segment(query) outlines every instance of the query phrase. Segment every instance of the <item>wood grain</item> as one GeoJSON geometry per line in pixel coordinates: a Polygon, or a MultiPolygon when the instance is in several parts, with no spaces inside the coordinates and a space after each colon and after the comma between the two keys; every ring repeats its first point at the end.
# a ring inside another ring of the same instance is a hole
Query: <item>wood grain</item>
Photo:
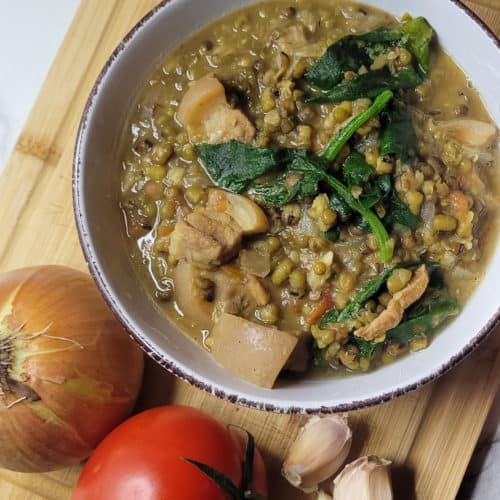
{"type": "MultiPolygon", "coordinates": [[[[0,243],[0,271],[43,263],[59,263],[86,270],[74,227],[71,200],[71,163],[77,124],[92,84],[110,53],[130,27],[155,4],[153,0],[83,0],[0,181],[0,211],[3,227],[0,243]]],[[[394,461],[394,480],[397,499],[442,500],[454,498],[500,381],[500,332],[489,339],[472,357],[438,381],[395,401],[350,414],[355,436],[351,457],[364,453],[378,454],[394,461]]],[[[254,434],[268,464],[272,499],[300,500],[308,497],[292,489],[280,478],[279,469],[284,453],[304,420],[300,417],[270,414],[238,407],[216,399],[175,379],[153,364],[148,362],[139,408],[174,402],[198,407],[223,420],[243,426],[254,434]]],[[[29,475],[0,470],[0,498],[12,500],[41,499],[59,500],[68,498],[80,471],[80,466],[45,474],[29,475]]],[[[500,34],[500,6],[498,0],[472,0],[464,2],[475,10],[496,32],[500,34]]]]}

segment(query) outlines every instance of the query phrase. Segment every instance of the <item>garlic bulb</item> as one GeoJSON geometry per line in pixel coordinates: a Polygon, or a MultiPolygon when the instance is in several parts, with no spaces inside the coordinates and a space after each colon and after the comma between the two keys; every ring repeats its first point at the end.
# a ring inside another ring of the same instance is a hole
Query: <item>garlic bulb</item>
{"type": "Polygon", "coordinates": [[[341,466],[346,459],[351,447],[352,435],[345,415],[332,415],[321,418],[317,417],[312,417],[301,430],[297,438],[290,448],[282,468],[282,474],[291,484],[307,493],[317,491],[318,484],[332,476],[341,466]]]}
{"type": "Polygon", "coordinates": [[[393,498],[390,476],[389,466],[391,462],[385,459],[374,456],[363,456],[347,465],[334,480],[333,500],[392,500],[393,498]]]}

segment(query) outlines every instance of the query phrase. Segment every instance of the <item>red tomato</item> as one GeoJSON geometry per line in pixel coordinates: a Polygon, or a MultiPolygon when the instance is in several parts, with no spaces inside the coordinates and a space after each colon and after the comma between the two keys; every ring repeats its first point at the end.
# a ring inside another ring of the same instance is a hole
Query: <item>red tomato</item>
{"type": "MultiPolygon", "coordinates": [[[[180,406],[169,406],[151,409],[134,416],[119,426],[101,442],[85,465],[72,496],[73,500],[226,500],[226,495],[213,481],[193,465],[185,461],[183,457],[192,459],[210,466],[226,475],[235,485],[240,486],[245,445],[245,441],[241,434],[230,431],[212,417],[192,408],[180,406]]],[[[256,449],[254,460],[254,477],[252,489],[265,496],[267,492],[265,469],[261,456],[256,449]]]]}

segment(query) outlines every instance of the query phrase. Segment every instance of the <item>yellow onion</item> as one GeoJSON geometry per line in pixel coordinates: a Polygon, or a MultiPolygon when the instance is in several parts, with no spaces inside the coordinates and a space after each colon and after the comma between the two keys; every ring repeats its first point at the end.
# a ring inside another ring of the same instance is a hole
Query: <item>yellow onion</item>
{"type": "Polygon", "coordinates": [[[79,271],[59,266],[42,266],[17,270],[0,275],[0,467],[27,472],[46,471],[76,463],[87,457],[99,442],[132,411],[141,384],[143,369],[143,354],[114,318],[97,291],[90,277],[79,271]]]}

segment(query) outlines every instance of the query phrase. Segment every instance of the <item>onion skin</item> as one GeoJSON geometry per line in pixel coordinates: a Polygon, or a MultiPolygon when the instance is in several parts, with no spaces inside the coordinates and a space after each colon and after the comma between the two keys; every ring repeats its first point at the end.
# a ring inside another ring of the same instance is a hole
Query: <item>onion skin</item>
{"type": "Polygon", "coordinates": [[[32,391],[41,398],[36,401],[19,401],[19,394],[6,393],[0,396],[0,467],[23,472],[43,472],[77,463],[88,456],[102,439],[131,413],[141,385],[144,361],[142,352],[123,330],[103,301],[90,277],[82,272],[59,266],[42,266],[11,271],[0,276],[0,339],[15,338],[15,349],[7,376],[32,391]],[[6,331],[15,333],[5,336],[6,331]]]}

